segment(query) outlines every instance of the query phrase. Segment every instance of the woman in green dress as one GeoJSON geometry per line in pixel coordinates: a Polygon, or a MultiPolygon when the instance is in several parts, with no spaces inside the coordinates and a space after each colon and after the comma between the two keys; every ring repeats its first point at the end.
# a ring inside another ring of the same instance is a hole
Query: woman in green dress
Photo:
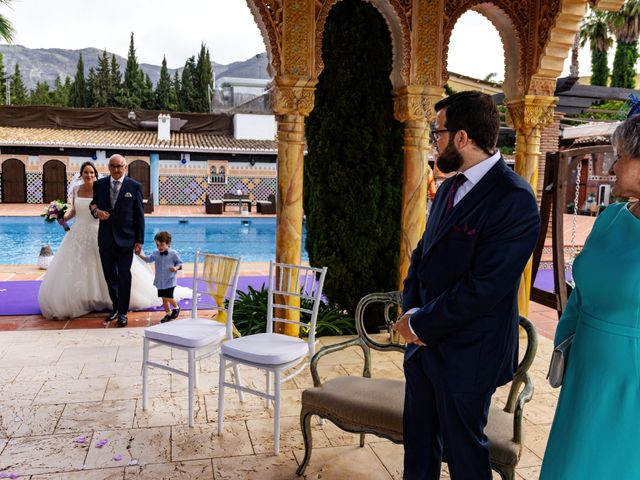
{"type": "MultiPolygon", "coordinates": [[[[575,332],[561,392],[541,470],[541,480],[636,480],[640,478],[640,206],[637,201],[614,204],[605,209],[597,219],[582,251],[574,262],[573,269],[576,287],[573,291],[557,328],[554,342],[556,346],[575,332]]],[[[618,127],[611,138],[617,158],[610,171],[617,176],[611,193],[615,196],[640,199],[640,116],[632,116],[618,127]]]]}

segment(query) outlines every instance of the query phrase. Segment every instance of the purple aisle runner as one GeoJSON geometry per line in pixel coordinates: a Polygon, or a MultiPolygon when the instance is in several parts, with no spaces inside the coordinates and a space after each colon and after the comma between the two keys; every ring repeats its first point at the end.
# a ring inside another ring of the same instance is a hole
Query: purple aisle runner
{"type": "MultiPolygon", "coordinates": [[[[37,280],[31,281],[4,281],[0,282],[0,316],[7,315],[37,315],[41,313],[38,303],[38,292],[41,281],[37,280]]],[[[240,276],[238,283],[238,291],[247,291],[249,286],[259,290],[264,283],[266,287],[268,279],[264,276],[240,276]]],[[[192,288],[192,278],[179,278],[177,283],[181,286],[192,288]]],[[[179,302],[181,309],[187,310],[191,310],[191,298],[184,299],[179,302]]],[[[162,310],[162,306],[146,309],[150,311],[155,311],[162,310]]],[[[206,301],[211,299],[206,297],[202,300],[206,301]]]]}

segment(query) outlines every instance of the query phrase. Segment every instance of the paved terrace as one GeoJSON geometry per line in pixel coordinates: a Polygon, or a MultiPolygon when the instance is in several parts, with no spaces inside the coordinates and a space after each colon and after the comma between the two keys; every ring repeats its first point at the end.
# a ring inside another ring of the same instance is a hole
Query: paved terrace
{"type": "MultiPolygon", "coordinates": [[[[294,479],[296,467],[303,457],[303,442],[299,427],[301,390],[312,385],[310,375],[305,373],[284,385],[281,425],[281,454],[273,457],[272,410],[265,410],[263,401],[250,395],[242,406],[232,391],[225,398],[225,434],[217,437],[217,358],[211,358],[201,363],[200,388],[195,395],[195,428],[187,427],[187,379],[163,371],[150,370],[150,405],[147,413],[141,410],[141,382],[142,330],[138,328],[114,329],[97,329],[13,331],[0,333],[0,472],[33,479],[231,479],[294,479]],[[108,441],[101,449],[95,446],[102,440],[108,441]],[[79,436],[87,440],[78,444],[79,436]]],[[[314,422],[314,452],[305,479],[402,479],[402,447],[370,435],[364,448],[358,448],[358,436],[343,432],[329,422],[321,425],[314,422]]],[[[552,347],[550,339],[542,338],[532,372],[537,394],[524,410],[526,443],[518,472],[518,479],[537,479],[558,392],[550,388],[544,378],[552,347]]],[[[320,365],[323,378],[361,374],[362,355],[355,348],[324,358],[320,365]]],[[[373,376],[402,379],[402,358],[399,353],[373,353],[373,376]]],[[[167,364],[185,367],[184,352],[168,349],[153,350],[152,357],[167,364]]],[[[245,383],[263,385],[264,377],[244,368],[242,373],[245,383]]],[[[337,337],[324,337],[319,340],[322,345],[345,339],[337,337]]],[[[507,391],[501,390],[494,395],[494,402],[503,402],[507,391]]],[[[445,467],[441,479],[449,478],[445,467]]]]}
{"type": "MultiPolygon", "coordinates": [[[[94,314],[67,321],[46,321],[40,316],[0,317],[0,363],[0,472],[34,480],[53,479],[293,479],[304,450],[298,421],[301,391],[313,384],[308,372],[283,386],[281,454],[273,457],[272,414],[258,398],[249,396],[242,406],[233,391],[226,395],[225,435],[217,437],[217,358],[207,359],[200,366],[200,389],[196,391],[195,428],[187,427],[187,379],[160,370],[150,370],[150,408],[146,413],[141,410],[142,327],[157,323],[162,313],[136,312],[129,315],[129,329],[102,328],[103,314],[94,314]],[[95,448],[100,440],[109,440],[103,448],[95,448]],[[84,437],[86,442],[78,444],[77,437],[84,437]]],[[[314,426],[314,452],[305,479],[402,479],[402,447],[368,434],[365,448],[358,448],[358,437],[327,423],[314,426]]],[[[516,476],[520,479],[537,479],[559,391],[550,388],[545,378],[552,349],[552,337],[558,320],[554,311],[532,303],[530,317],[540,333],[539,351],[531,370],[537,392],[525,409],[525,446],[516,476]]],[[[352,349],[324,358],[319,365],[323,378],[361,374],[362,360],[360,351],[352,349]]],[[[402,379],[402,355],[374,352],[373,376],[402,379]]],[[[0,265],[0,280],[39,279],[45,273],[32,266],[0,265]]],[[[184,352],[157,348],[151,355],[169,365],[185,367],[184,352]]],[[[181,216],[202,215],[202,207],[169,207],[159,207],[154,215],[181,216]]],[[[25,205],[0,205],[0,214],[37,215],[43,206],[25,205]]],[[[583,242],[594,219],[579,217],[577,245],[583,242]]],[[[266,274],[266,264],[244,264],[241,271],[247,275],[266,274]]],[[[259,386],[264,378],[244,369],[243,381],[259,386]]],[[[321,337],[321,346],[342,340],[346,337],[321,337]]],[[[494,402],[503,402],[507,394],[504,389],[495,393],[494,402]]],[[[445,467],[441,479],[450,478],[445,467]]],[[[181,273],[189,277],[189,267],[181,273]]]]}

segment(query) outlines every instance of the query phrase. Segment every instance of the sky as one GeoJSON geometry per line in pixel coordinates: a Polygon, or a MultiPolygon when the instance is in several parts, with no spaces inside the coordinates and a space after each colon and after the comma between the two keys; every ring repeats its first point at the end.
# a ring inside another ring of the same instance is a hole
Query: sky
{"type": "MultiPolygon", "coordinates": [[[[0,12],[13,23],[16,33],[13,43],[32,48],[54,48],[77,49],[93,47],[127,57],[130,33],[134,31],[136,51],[139,62],[160,65],[164,54],[169,68],[182,67],[189,56],[197,54],[203,41],[208,47],[213,61],[222,64],[245,60],[266,50],[262,37],[245,0],[117,0],[98,1],[93,0],[12,0],[11,6],[0,6],[0,12]]],[[[504,79],[504,64],[503,51],[497,31],[482,15],[468,11],[458,21],[453,31],[448,58],[450,71],[481,79],[495,72],[497,80],[504,79]]],[[[586,49],[581,56],[581,73],[587,74],[589,69],[589,55],[586,49]]]]}

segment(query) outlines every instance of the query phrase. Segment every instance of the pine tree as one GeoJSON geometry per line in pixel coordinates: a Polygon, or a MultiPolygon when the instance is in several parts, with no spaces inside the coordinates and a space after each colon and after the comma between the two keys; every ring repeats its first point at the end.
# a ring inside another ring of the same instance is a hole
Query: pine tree
{"type": "Polygon", "coordinates": [[[112,90],[111,71],[109,61],[106,50],[105,49],[98,61],[98,66],[95,72],[95,86],[94,84],[95,91],[93,95],[93,107],[105,107],[109,106],[109,97],[112,90]]]}
{"type": "Polygon", "coordinates": [[[71,107],[87,107],[86,94],[86,85],[84,73],[84,65],[82,57],[82,53],[80,53],[75,76],[69,96],[69,102],[71,107]]]}
{"type": "Polygon", "coordinates": [[[114,107],[121,106],[119,102],[122,94],[122,76],[120,71],[120,67],[116,59],[115,54],[112,54],[111,59],[111,64],[110,68],[111,72],[111,85],[112,89],[109,93],[108,100],[108,105],[114,107]]]}
{"type": "Polygon", "coordinates": [[[171,80],[167,66],[166,57],[163,57],[160,73],[160,77],[155,90],[155,108],[159,110],[176,110],[170,107],[171,87],[172,89],[171,80]]]}
{"type": "Polygon", "coordinates": [[[202,112],[207,112],[210,110],[209,99],[209,91],[213,89],[213,81],[212,66],[209,52],[204,43],[202,42],[196,65],[196,69],[194,79],[194,87],[197,93],[196,98],[195,111],[202,112]]]}
{"type": "Polygon", "coordinates": [[[88,76],[86,82],[86,103],[87,107],[93,107],[104,106],[99,104],[101,101],[97,77],[95,69],[92,66],[89,70],[88,76]]]}
{"type": "Polygon", "coordinates": [[[11,78],[11,105],[27,105],[29,102],[27,91],[22,78],[19,66],[16,62],[14,73],[11,78]]]}
{"type": "Polygon", "coordinates": [[[179,94],[181,86],[180,79],[176,68],[171,84],[170,95],[170,105],[172,111],[177,111],[180,109],[179,94]]]}
{"type": "Polygon", "coordinates": [[[328,298],[353,315],[357,302],[368,292],[397,290],[398,278],[401,201],[403,126],[393,118],[392,86],[389,78],[392,66],[391,40],[386,23],[377,10],[368,3],[357,0],[343,0],[333,7],[326,22],[322,52],[325,66],[316,88],[314,109],[306,122],[308,149],[304,166],[304,209],[307,220],[306,247],[311,265],[326,265],[328,269],[324,290],[328,298]]]}
{"type": "Polygon", "coordinates": [[[194,79],[196,72],[196,66],[195,59],[192,55],[186,62],[181,76],[179,95],[179,107],[181,111],[188,112],[197,112],[197,93],[194,83],[194,79]]]}
{"type": "Polygon", "coordinates": [[[121,103],[123,107],[132,109],[141,107],[142,103],[142,95],[144,83],[144,77],[139,73],[141,72],[137,61],[136,53],[134,43],[134,35],[132,31],[131,36],[130,43],[124,77],[121,99],[121,103]]]}
{"type": "Polygon", "coordinates": [[[49,87],[46,81],[41,82],[37,81],[35,89],[30,92],[29,97],[29,103],[32,105],[52,105],[50,90],[49,92],[49,87]]]}
{"type": "Polygon", "coordinates": [[[140,69],[140,76],[142,80],[142,87],[141,104],[142,108],[147,109],[153,109],[155,105],[155,97],[153,87],[153,83],[148,74],[146,74],[140,69]]]}
{"type": "Polygon", "coordinates": [[[71,87],[71,80],[67,74],[64,84],[62,82],[59,76],[56,79],[54,85],[54,89],[51,93],[51,104],[55,106],[61,106],[63,107],[68,106],[69,100],[69,95],[71,87]]]}

